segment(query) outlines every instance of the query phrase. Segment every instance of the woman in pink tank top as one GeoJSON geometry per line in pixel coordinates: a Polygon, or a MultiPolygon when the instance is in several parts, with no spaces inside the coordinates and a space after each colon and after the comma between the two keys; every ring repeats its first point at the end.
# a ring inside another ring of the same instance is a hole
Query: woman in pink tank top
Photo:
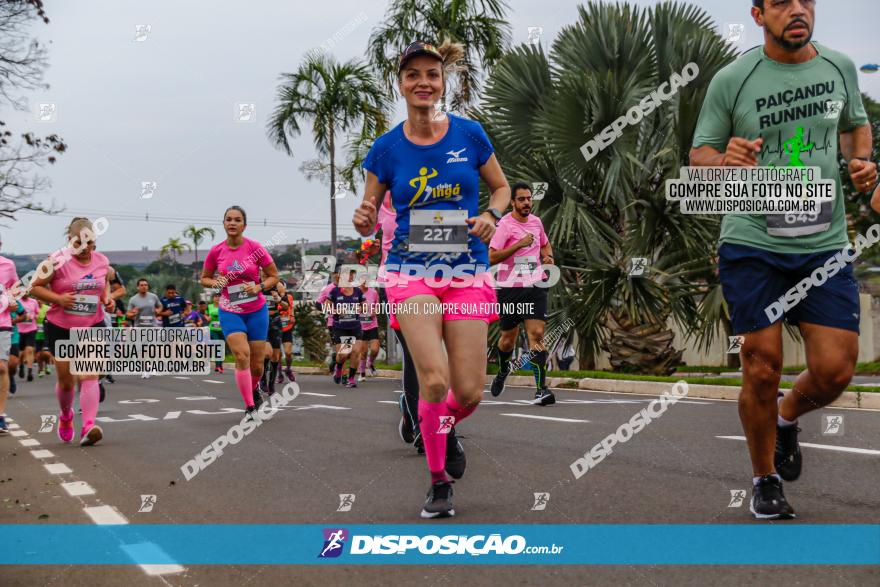
{"type": "MultiPolygon", "coordinates": [[[[68,246],[52,254],[37,270],[38,277],[32,282],[31,296],[51,304],[44,321],[44,335],[48,351],[54,355],[56,341],[69,341],[71,328],[99,328],[104,326],[104,311],[114,311],[115,303],[111,297],[108,277],[109,263],[104,255],[95,251],[95,235],[92,223],[86,218],[73,218],[67,230],[68,246]]],[[[69,361],[56,359],[56,393],[60,408],[58,434],[63,442],[72,442],[74,435],[74,417],[73,404],[75,384],[80,383],[80,404],[83,419],[80,434],[80,446],[94,445],[103,438],[102,429],[96,423],[100,393],[97,374],[75,376],[71,374],[69,361]]]]}

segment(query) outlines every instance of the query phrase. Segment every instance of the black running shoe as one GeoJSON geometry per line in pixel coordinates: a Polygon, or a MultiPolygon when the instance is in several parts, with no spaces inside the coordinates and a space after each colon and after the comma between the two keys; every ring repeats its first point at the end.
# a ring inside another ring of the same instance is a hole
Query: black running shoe
{"type": "Polygon", "coordinates": [[[246,417],[253,421],[255,421],[258,419],[256,414],[257,410],[257,406],[255,404],[254,406],[246,407],[246,417]]]}
{"type": "Polygon", "coordinates": [[[556,401],[555,395],[546,387],[541,389],[536,392],[535,397],[532,403],[535,405],[545,406],[554,404],[556,401]]]}
{"type": "Polygon", "coordinates": [[[776,445],[775,449],[774,462],[777,472],[782,479],[786,481],[794,481],[800,477],[802,466],[802,455],[798,441],[798,433],[800,430],[796,424],[784,427],[777,426],[776,435],[776,445]]]}
{"type": "Polygon", "coordinates": [[[415,436],[413,444],[417,451],[417,454],[424,455],[425,453],[424,443],[421,435],[420,430],[416,430],[415,436]]]}
{"type": "Polygon", "coordinates": [[[491,385],[491,393],[493,397],[499,396],[504,390],[505,381],[508,373],[502,374],[500,371],[494,378],[491,385]]]}
{"type": "Polygon", "coordinates": [[[453,428],[447,436],[447,440],[445,469],[448,474],[455,479],[460,479],[463,475],[465,471],[467,463],[466,456],[462,445],[458,439],[453,428]]]}
{"type": "Polygon", "coordinates": [[[425,504],[421,513],[421,518],[442,518],[454,516],[454,512],[452,500],[453,491],[451,482],[446,481],[434,483],[429,490],[425,504]]]}
{"type": "Polygon", "coordinates": [[[399,401],[399,408],[401,412],[401,418],[398,427],[399,436],[404,443],[412,444],[415,438],[415,433],[407,406],[405,394],[401,394],[399,401]]]}
{"type": "MultiPolygon", "coordinates": [[[[112,375],[108,374],[105,378],[106,382],[107,382],[111,384],[117,383],[116,382],[112,375]]],[[[29,374],[29,381],[31,380],[29,374]]]]}
{"type": "Polygon", "coordinates": [[[255,409],[259,409],[263,402],[262,396],[260,391],[259,388],[253,391],[254,407],[255,409]]]}
{"type": "Polygon", "coordinates": [[[26,376],[24,372],[25,366],[23,362],[19,364],[18,371],[18,375],[20,379],[22,379],[26,376]]]}
{"type": "Polygon", "coordinates": [[[758,484],[753,487],[753,493],[750,505],[750,510],[757,519],[791,519],[796,517],[792,508],[783,494],[782,482],[773,475],[767,475],[760,478],[758,484]]]}

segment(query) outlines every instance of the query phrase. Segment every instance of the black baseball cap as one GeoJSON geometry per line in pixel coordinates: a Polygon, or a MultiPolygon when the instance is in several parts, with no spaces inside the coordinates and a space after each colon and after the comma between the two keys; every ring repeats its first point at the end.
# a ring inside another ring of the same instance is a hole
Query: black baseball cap
{"type": "Polygon", "coordinates": [[[443,61],[443,57],[434,45],[420,41],[415,41],[405,48],[400,57],[398,70],[398,74],[402,71],[406,64],[408,62],[413,58],[420,55],[425,55],[434,57],[442,62],[443,61]]]}

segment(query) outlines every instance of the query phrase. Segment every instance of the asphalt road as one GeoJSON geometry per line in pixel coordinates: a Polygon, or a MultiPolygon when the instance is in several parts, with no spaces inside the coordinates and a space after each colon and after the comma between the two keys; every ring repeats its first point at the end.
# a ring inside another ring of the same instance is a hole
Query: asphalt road
{"type": "MultiPolygon", "coordinates": [[[[0,523],[96,524],[105,516],[121,516],[132,524],[300,524],[423,523],[418,516],[429,481],[423,458],[396,437],[398,381],[371,378],[355,390],[344,390],[324,376],[300,376],[302,393],[293,403],[187,482],[179,467],[240,419],[240,400],[229,371],[224,375],[184,378],[118,378],[100,409],[105,440],[91,449],[61,444],[54,432],[40,432],[41,416],[58,414],[50,379],[20,384],[7,409],[15,429],[0,441],[0,523]],[[339,511],[341,493],[356,495],[350,511],[339,511]],[[152,512],[141,511],[141,495],[156,495],[152,512]]],[[[731,491],[748,489],[751,475],[745,445],[741,437],[735,401],[683,399],[584,476],[575,480],[568,465],[655,398],[625,394],[556,390],[559,403],[545,409],[527,404],[534,390],[510,387],[496,402],[489,394],[479,410],[458,428],[470,462],[466,476],[455,485],[456,524],[754,523],[746,502],[731,508],[731,491]],[[534,511],[535,493],[550,493],[545,509],[534,511]]],[[[608,585],[734,585],[773,580],[793,584],[880,585],[880,570],[871,567],[551,566],[385,566],[301,567],[254,565],[146,569],[135,566],[86,566],[0,567],[2,586],[204,585],[394,585],[412,583],[423,585],[608,585]]],[[[805,470],[801,480],[786,485],[786,494],[800,517],[785,524],[880,523],[880,411],[829,409],[803,417],[801,441],[821,446],[804,448],[805,470]],[[843,435],[822,435],[823,415],[843,415],[843,435]]],[[[242,549],[273,549],[273,544],[241,544],[242,549]]],[[[797,548],[797,544],[762,544],[755,548],[797,548]]]]}

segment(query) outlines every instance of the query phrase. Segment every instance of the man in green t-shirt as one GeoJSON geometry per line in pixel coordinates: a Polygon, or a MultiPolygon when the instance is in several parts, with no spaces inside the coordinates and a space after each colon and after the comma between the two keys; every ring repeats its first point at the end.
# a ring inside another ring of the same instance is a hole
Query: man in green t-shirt
{"type": "Polygon", "coordinates": [[[751,510],[757,518],[794,518],[794,512],[782,493],[782,480],[795,480],[800,474],[802,459],[797,439],[797,417],[833,402],[851,381],[858,353],[859,309],[858,286],[852,275],[852,255],[840,255],[848,243],[843,197],[838,170],[838,146],[848,165],[848,173],[858,189],[867,192],[877,180],[876,164],[872,162],[871,131],[860,96],[856,70],[850,58],[811,41],[816,0],[753,0],[752,17],[764,30],[764,45],[745,52],[739,59],[720,70],[711,81],[696,128],[690,159],[693,166],[733,166],[820,167],[822,178],[836,181],[835,201],[824,203],[816,214],[730,215],[723,218],[719,246],[719,276],[735,334],[744,336],[740,352],[744,377],[738,406],[754,472],[751,510]],[[788,394],[777,393],[782,367],[782,317],[799,326],[804,339],[807,369],[800,374],[788,394]]]}
{"type": "MultiPolygon", "coordinates": [[[[208,304],[207,308],[209,320],[210,336],[211,340],[221,340],[225,341],[220,325],[219,318],[219,306],[220,294],[214,293],[212,299],[212,303],[208,304]]],[[[215,372],[220,373],[224,373],[223,361],[217,361],[215,365],[215,372]]]]}

